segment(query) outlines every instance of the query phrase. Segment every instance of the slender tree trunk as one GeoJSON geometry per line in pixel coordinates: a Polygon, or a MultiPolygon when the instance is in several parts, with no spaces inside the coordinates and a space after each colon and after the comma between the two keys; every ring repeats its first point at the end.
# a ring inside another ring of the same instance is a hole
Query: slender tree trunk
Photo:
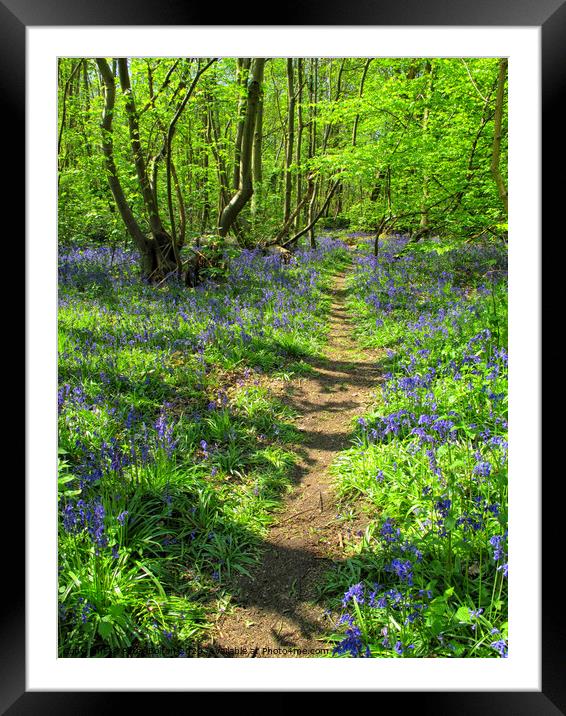
{"type": "MultiPolygon", "coordinates": [[[[338,102],[342,88],[342,78],[346,60],[344,57],[340,64],[337,77],[335,95],[333,98],[332,89],[332,85],[331,81],[332,77],[332,58],[330,61],[328,75],[328,102],[338,102]]],[[[322,141],[321,150],[323,154],[326,153],[330,138],[336,126],[330,121],[325,126],[322,141]]],[[[330,201],[325,204],[326,207],[323,216],[328,218],[330,209],[330,201]]],[[[335,195],[339,185],[338,184],[332,194],[335,195]]],[[[322,183],[322,178],[318,180],[322,183]]]]}
{"type": "Polygon", "coordinates": [[[232,185],[235,191],[239,186],[240,160],[245,119],[246,106],[245,93],[245,88],[247,84],[248,76],[251,63],[251,58],[237,58],[237,84],[238,88],[241,93],[238,100],[237,121],[232,185]]]}
{"type": "Polygon", "coordinates": [[[176,240],[177,245],[180,250],[183,247],[185,242],[186,226],[186,213],[184,204],[184,200],[177,172],[172,161],[170,166],[171,170],[171,174],[173,179],[179,214],[179,227],[176,240]]]}
{"type": "Polygon", "coordinates": [[[208,175],[209,165],[209,155],[207,147],[212,146],[212,135],[208,111],[205,110],[203,119],[205,127],[205,131],[206,145],[203,149],[202,156],[203,179],[201,187],[203,194],[203,206],[200,229],[202,234],[206,232],[210,216],[211,205],[210,200],[208,175]]]}
{"type": "MultiPolygon", "coordinates": [[[[214,58],[201,67],[199,58],[196,73],[185,95],[179,104],[175,113],[168,127],[164,148],[164,152],[166,160],[167,176],[167,191],[172,243],[174,249],[177,266],[180,271],[181,265],[178,249],[179,238],[176,231],[172,194],[172,143],[177,124],[186,106],[189,99],[193,94],[200,77],[216,60],[214,58]]],[[[192,156],[190,157],[189,166],[193,166],[192,156]]],[[[193,135],[189,125],[189,136],[193,135]]]]}
{"type": "Polygon", "coordinates": [[[220,224],[220,218],[223,210],[229,201],[229,186],[228,173],[225,162],[222,155],[222,140],[220,136],[220,130],[213,100],[211,95],[207,93],[206,97],[209,122],[210,136],[211,140],[210,145],[216,163],[219,186],[218,205],[218,214],[216,224],[217,228],[220,224]]]}
{"type": "MultiPolygon", "coordinates": [[[[362,96],[363,98],[364,87],[366,79],[370,64],[374,58],[368,58],[365,64],[363,69],[359,88],[358,97],[361,101],[362,96]]],[[[355,147],[357,142],[357,133],[360,115],[359,110],[356,114],[352,131],[352,146],[355,147]]]]}
{"type": "MultiPolygon", "coordinates": [[[[311,230],[326,210],[339,184],[339,180],[337,180],[330,186],[322,206],[316,214],[312,215],[314,212],[311,211],[311,217],[307,226],[297,233],[282,245],[284,247],[291,245],[295,245],[302,236],[311,230]]],[[[311,247],[316,249],[316,242],[313,233],[311,236],[311,247]]],[[[316,187],[312,190],[316,192],[316,187]]]]}
{"type": "Polygon", "coordinates": [[[157,267],[157,256],[155,242],[149,240],[144,234],[134,216],[124,194],[115,162],[113,149],[112,126],[115,103],[115,88],[114,75],[106,60],[99,57],[96,61],[103,82],[105,101],[101,125],[102,133],[101,147],[104,158],[108,183],[121,217],[129,234],[140,252],[142,272],[145,278],[152,278],[155,274],[157,267]]]}
{"type": "Polygon", "coordinates": [[[295,124],[295,104],[296,102],[294,84],[294,75],[293,58],[287,58],[287,75],[288,103],[286,149],[285,168],[284,201],[284,224],[288,220],[291,210],[292,180],[291,166],[293,161],[294,138],[295,124]]]}
{"type": "MultiPolygon", "coordinates": [[[[330,78],[331,68],[329,71],[329,78],[328,87],[329,85],[328,99],[331,103],[333,101],[337,102],[340,97],[342,86],[342,79],[345,63],[345,58],[343,58],[339,68],[337,80],[335,98],[332,97],[330,78]]],[[[334,127],[333,122],[328,122],[325,127],[322,144],[322,149],[323,153],[326,152],[327,146],[334,127]]]]}
{"type": "Polygon", "coordinates": [[[126,100],[125,106],[128,123],[132,153],[144,204],[148,216],[150,229],[157,246],[160,272],[164,275],[174,271],[178,264],[173,238],[166,232],[160,217],[155,194],[150,183],[140,139],[139,122],[130,82],[127,58],[118,58],[118,67],[120,82],[126,100]]]}
{"type": "Polygon", "coordinates": [[[309,158],[314,157],[316,153],[317,125],[317,115],[316,110],[318,99],[318,58],[311,58],[311,73],[309,85],[310,122],[309,141],[309,158]]]}
{"type": "MultiPolygon", "coordinates": [[[[302,140],[304,128],[302,100],[303,102],[303,87],[304,81],[303,62],[302,58],[297,58],[298,103],[297,104],[297,137],[296,156],[295,161],[297,166],[296,199],[296,205],[298,206],[301,200],[303,189],[303,176],[300,168],[301,164],[302,140]]],[[[300,212],[296,212],[295,231],[298,231],[300,224],[300,212]]]]}
{"type": "Polygon", "coordinates": [[[91,93],[91,85],[88,74],[88,60],[85,59],[82,63],[83,89],[85,101],[85,111],[81,119],[81,133],[83,137],[85,150],[89,157],[93,155],[91,144],[91,140],[88,134],[87,121],[85,118],[90,116],[91,102],[90,91],[91,93]]]}
{"type": "Polygon", "coordinates": [[[500,171],[501,144],[502,132],[503,108],[508,61],[507,58],[501,58],[499,62],[498,81],[497,85],[496,102],[494,121],[494,136],[492,148],[491,171],[496,184],[499,196],[503,204],[506,214],[508,213],[508,192],[502,175],[500,171]]]}
{"type": "MultiPolygon", "coordinates": [[[[318,76],[319,62],[318,58],[312,58],[310,64],[309,93],[309,133],[308,158],[311,159],[315,156],[317,145],[317,113],[316,111],[318,99],[318,76]]],[[[316,248],[314,213],[317,196],[317,190],[318,180],[311,175],[308,176],[309,190],[311,194],[307,214],[307,224],[310,226],[309,231],[309,236],[311,247],[316,248]]]]}
{"type": "MultiPolygon", "coordinates": [[[[427,84],[426,95],[424,99],[425,103],[423,114],[422,123],[421,123],[423,135],[427,133],[430,109],[429,108],[433,89],[433,83],[432,66],[431,61],[427,59],[425,65],[425,72],[427,76],[427,84]]],[[[428,231],[430,222],[429,217],[428,205],[429,199],[429,184],[430,178],[426,172],[423,178],[423,188],[421,204],[421,208],[420,231],[421,235],[425,235],[428,231]]]]}
{"type": "Polygon", "coordinates": [[[258,189],[261,193],[262,177],[262,152],[263,130],[264,96],[263,80],[264,68],[262,65],[258,71],[258,79],[260,83],[260,91],[255,125],[252,155],[252,172],[253,184],[255,188],[252,198],[252,203],[251,207],[254,220],[257,219],[258,205],[257,195],[258,189]]]}
{"type": "Polygon", "coordinates": [[[256,58],[253,63],[253,67],[249,84],[248,90],[240,159],[239,184],[238,189],[222,212],[220,219],[219,232],[220,236],[225,237],[243,208],[252,196],[253,192],[253,183],[251,169],[251,158],[256,117],[259,101],[261,73],[266,60],[262,58],[256,58]]]}
{"type": "Polygon", "coordinates": [[[455,211],[462,202],[464,196],[467,189],[471,183],[474,176],[474,161],[478,146],[479,141],[484,130],[487,125],[493,118],[493,113],[490,108],[490,103],[491,97],[496,88],[497,80],[488,94],[484,99],[484,105],[480,125],[475,135],[471,146],[467,165],[465,181],[463,187],[456,193],[454,202],[450,211],[455,211]]]}
{"type": "Polygon", "coordinates": [[[280,230],[274,239],[266,245],[277,245],[287,234],[293,222],[297,216],[299,216],[301,210],[306,203],[310,201],[312,192],[314,189],[314,182],[309,182],[309,187],[305,196],[301,198],[292,214],[290,216],[285,225],[280,230]]]}
{"type": "Polygon", "coordinates": [[[67,102],[67,97],[71,95],[72,89],[72,82],[83,64],[87,64],[85,60],[81,59],[74,67],[65,83],[62,104],[61,123],[58,138],[58,156],[59,160],[58,183],[59,186],[60,173],[67,163],[67,157],[62,157],[62,140],[66,122],[67,102]]]}
{"type": "Polygon", "coordinates": [[[309,179],[309,188],[311,192],[311,197],[308,208],[307,221],[310,245],[313,250],[317,248],[315,233],[315,224],[316,222],[314,218],[316,201],[318,189],[318,182],[310,174],[309,179]]]}

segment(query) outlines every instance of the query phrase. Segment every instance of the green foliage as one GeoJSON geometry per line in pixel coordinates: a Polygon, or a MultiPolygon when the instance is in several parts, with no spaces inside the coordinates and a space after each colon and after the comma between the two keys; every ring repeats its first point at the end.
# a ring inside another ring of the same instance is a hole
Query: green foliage
{"type": "Polygon", "coordinates": [[[507,525],[508,517],[507,454],[507,314],[506,253],[500,244],[466,248],[431,241],[401,251],[395,241],[386,243],[381,261],[361,256],[351,283],[351,309],[364,345],[386,348],[382,363],[387,379],[375,406],[357,421],[352,447],[340,454],[333,466],[338,494],[344,503],[363,515],[367,526],[361,539],[351,541],[349,559],[329,575],[324,593],[347,614],[346,622],[361,631],[357,636],[341,629],[334,636],[339,654],[378,657],[490,657],[507,655],[507,525]],[[357,653],[362,644],[368,653],[357,653]]]}
{"type": "Polygon", "coordinates": [[[289,376],[309,371],[302,357],[319,353],[324,345],[329,304],[323,292],[335,267],[346,259],[344,245],[327,240],[325,249],[299,254],[290,265],[257,252],[229,256],[223,282],[211,281],[193,291],[174,281],[157,289],[138,282],[135,256],[127,252],[84,247],[60,252],[59,363],[59,656],[175,656],[194,653],[235,575],[249,573],[280,497],[290,486],[290,469],[297,458],[291,446],[300,441],[291,410],[274,398],[262,366],[289,376]]]}
{"type": "MultiPolygon", "coordinates": [[[[302,88],[296,102],[296,115],[302,118],[302,130],[295,126],[294,158],[291,168],[294,202],[298,202],[306,189],[308,172],[312,172],[319,184],[317,207],[321,205],[329,183],[340,176],[342,187],[332,200],[321,223],[328,228],[373,229],[386,217],[389,230],[415,232],[426,224],[434,235],[473,236],[486,231],[502,234],[506,220],[490,170],[493,136],[493,117],[498,58],[374,58],[360,87],[366,63],[358,58],[315,58],[302,61],[302,88]]],[[[220,193],[224,192],[223,204],[232,194],[238,104],[245,95],[245,87],[237,82],[235,58],[222,58],[203,74],[177,123],[171,158],[180,186],[172,188],[175,226],[180,226],[182,203],[188,237],[216,230],[220,193]]],[[[95,61],[86,58],[76,74],[77,59],[60,59],[59,240],[80,243],[94,238],[110,246],[128,240],[107,183],[106,171],[100,150],[103,97],[95,61]]],[[[171,229],[163,145],[166,132],[185,88],[198,71],[198,60],[183,58],[129,58],[132,89],[139,117],[141,145],[165,227],[171,229]]],[[[287,93],[286,58],[272,58],[266,63],[263,93],[261,179],[255,178],[253,198],[238,217],[240,240],[249,247],[271,239],[282,228],[287,93]]],[[[117,79],[112,141],[117,170],[126,198],[144,232],[149,228],[130,146],[123,96],[117,79]]],[[[501,168],[504,177],[507,158],[507,112],[504,108],[501,168]]],[[[296,228],[306,225],[307,207],[297,217],[296,228]]]]}

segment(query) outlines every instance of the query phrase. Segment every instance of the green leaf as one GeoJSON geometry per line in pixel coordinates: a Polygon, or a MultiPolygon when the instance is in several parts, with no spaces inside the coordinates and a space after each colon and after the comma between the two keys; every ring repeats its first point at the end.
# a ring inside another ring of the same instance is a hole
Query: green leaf
{"type": "Polygon", "coordinates": [[[465,606],[461,606],[456,612],[454,616],[459,622],[470,623],[471,619],[469,611],[469,608],[465,606]]]}
{"type": "Polygon", "coordinates": [[[447,517],[444,523],[445,529],[449,531],[453,530],[456,524],[456,521],[454,517],[447,517]]]}
{"type": "Polygon", "coordinates": [[[430,602],[429,608],[430,612],[435,616],[444,614],[446,607],[446,602],[444,597],[437,597],[430,602]]]}
{"type": "Polygon", "coordinates": [[[118,618],[123,615],[125,608],[125,606],[121,604],[116,604],[111,607],[109,611],[110,615],[114,618],[118,618]]]}
{"type": "Polygon", "coordinates": [[[446,628],[446,624],[444,620],[438,617],[434,617],[429,621],[428,625],[433,636],[437,636],[446,628]]]}
{"type": "Polygon", "coordinates": [[[113,631],[113,627],[112,622],[101,620],[98,625],[98,631],[100,635],[103,639],[108,640],[113,631]]]}

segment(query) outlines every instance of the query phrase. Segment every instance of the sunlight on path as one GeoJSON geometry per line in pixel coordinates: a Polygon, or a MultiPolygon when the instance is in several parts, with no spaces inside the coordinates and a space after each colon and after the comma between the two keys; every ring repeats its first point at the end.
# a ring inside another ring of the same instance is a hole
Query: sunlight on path
{"type": "Polygon", "coordinates": [[[281,510],[264,543],[262,561],[253,572],[253,579],[243,578],[237,584],[231,610],[220,617],[209,644],[204,647],[205,655],[220,657],[303,657],[320,655],[320,649],[326,648],[321,638],[331,625],[320,606],[314,603],[316,588],[324,571],[343,559],[344,547],[340,523],[337,519],[337,506],[328,469],[338,452],[350,446],[353,420],[370,404],[381,377],[377,362],[377,351],[361,351],[354,339],[346,308],[346,275],[342,273],[336,276],[331,293],[330,328],[325,358],[307,360],[314,370],[306,377],[275,388],[281,398],[299,414],[297,425],[304,437],[299,452],[301,459],[294,471],[295,488],[284,498],[281,510]]]}

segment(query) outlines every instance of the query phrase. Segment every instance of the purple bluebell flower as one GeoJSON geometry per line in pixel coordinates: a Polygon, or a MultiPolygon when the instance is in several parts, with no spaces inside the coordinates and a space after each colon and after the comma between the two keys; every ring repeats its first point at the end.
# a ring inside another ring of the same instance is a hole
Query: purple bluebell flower
{"type": "Polygon", "coordinates": [[[507,658],[508,654],[508,646],[506,640],[502,639],[492,642],[490,646],[498,652],[501,658],[507,658]]]}
{"type": "Polygon", "coordinates": [[[347,629],[345,633],[346,634],[345,638],[334,647],[333,654],[341,655],[344,654],[348,654],[353,657],[361,657],[363,649],[363,644],[361,636],[361,632],[359,628],[354,626],[347,629]]]}
{"type": "Polygon", "coordinates": [[[491,473],[491,464],[486,461],[481,461],[476,463],[473,470],[473,474],[483,477],[489,477],[491,473]]]}
{"type": "Polygon", "coordinates": [[[364,589],[363,584],[359,583],[350,587],[345,593],[342,602],[342,606],[346,606],[351,600],[359,604],[363,604],[365,600],[364,597],[364,589]]]}

